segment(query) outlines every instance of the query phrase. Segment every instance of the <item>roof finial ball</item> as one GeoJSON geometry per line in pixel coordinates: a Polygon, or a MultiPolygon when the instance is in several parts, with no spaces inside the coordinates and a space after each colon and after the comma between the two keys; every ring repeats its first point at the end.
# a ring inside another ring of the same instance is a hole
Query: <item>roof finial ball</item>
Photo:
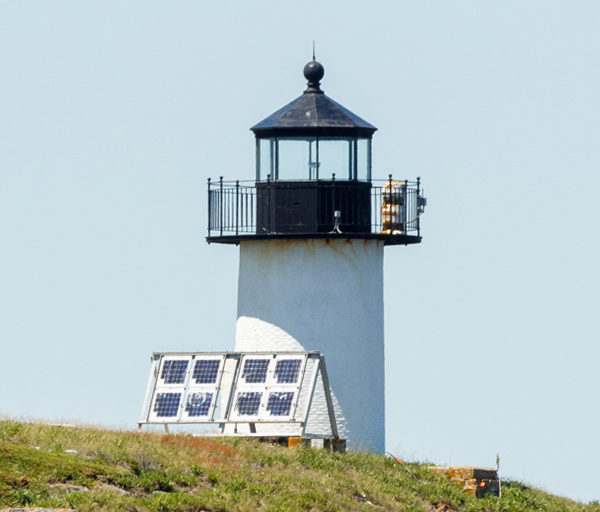
{"type": "Polygon", "coordinates": [[[320,81],[324,75],[324,67],[320,63],[316,61],[313,54],[313,60],[309,62],[305,65],[303,73],[305,77],[308,81],[308,88],[303,92],[308,93],[324,93],[320,88],[320,81]]]}

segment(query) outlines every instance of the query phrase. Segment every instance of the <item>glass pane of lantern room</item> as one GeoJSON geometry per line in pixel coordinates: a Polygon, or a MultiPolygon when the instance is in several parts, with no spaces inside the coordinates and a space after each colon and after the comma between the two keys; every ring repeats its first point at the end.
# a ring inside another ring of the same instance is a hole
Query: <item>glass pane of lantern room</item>
{"type": "Polygon", "coordinates": [[[256,157],[257,161],[257,181],[266,181],[268,176],[274,177],[275,151],[275,139],[257,139],[257,153],[256,157]]]}
{"type": "Polygon", "coordinates": [[[370,181],[371,179],[370,159],[371,143],[370,139],[358,139],[357,144],[357,179],[361,181],[370,181]]]}
{"type": "Polygon", "coordinates": [[[345,180],[351,179],[350,156],[349,146],[350,142],[348,140],[334,139],[319,139],[319,179],[331,179],[332,174],[336,174],[336,179],[345,180]]]}
{"type": "Polygon", "coordinates": [[[305,139],[278,139],[278,171],[276,179],[283,180],[305,180],[309,179],[309,141],[305,139]]]}

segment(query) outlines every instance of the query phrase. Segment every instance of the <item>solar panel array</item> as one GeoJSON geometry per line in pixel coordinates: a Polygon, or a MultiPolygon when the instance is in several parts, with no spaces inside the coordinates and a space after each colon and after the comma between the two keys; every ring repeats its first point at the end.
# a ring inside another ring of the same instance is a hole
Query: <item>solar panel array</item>
{"type": "Polygon", "coordinates": [[[185,356],[169,356],[165,355],[159,359],[154,391],[148,415],[148,419],[153,422],[162,422],[169,423],[183,420],[190,421],[205,421],[211,418],[216,406],[216,402],[224,360],[224,356],[210,356],[198,358],[193,355],[185,356]]]}
{"type": "Polygon", "coordinates": [[[307,367],[308,358],[319,360],[320,353],[292,353],[245,354],[235,353],[211,354],[156,354],[148,390],[146,406],[141,423],[188,423],[283,422],[297,421],[297,413],[307,415],[305,410],[297,411],[300,400],[300,409],[306,409],[312,388],[305,390],[301,401],[300,396],[302,387],[314,386],[314,378],[304,375],[308,367],[316,373],[317,364],[312,363],[307,367]]]}
{"type": "Polygon", "coordinates": [[[230,414],[230,419],[234,420],[238,419],[248,421],[256,420],[271,421],[283,421],[291,419],[294,415],[298,399],[301,382],[301,374],[306,362],[306,355],[279,354],[258,356],[252,355],[246,355],[242,357],[241,364],[242,370],[235,387],[234,407],[230,414]]]}

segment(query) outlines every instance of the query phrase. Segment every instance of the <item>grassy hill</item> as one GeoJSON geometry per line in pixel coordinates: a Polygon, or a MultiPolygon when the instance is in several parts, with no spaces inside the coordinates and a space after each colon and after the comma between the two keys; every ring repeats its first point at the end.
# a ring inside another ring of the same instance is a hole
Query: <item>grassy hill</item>
{"type": "Polygon", "coordinates": [[[426,465],[414,463],[401,466],[389,458],[365,454],[332,454],[318,449],[278,447],[245,439],[216,440],[187,436],[113,431],[94,428],[74,428],[0,420],[0,507],[51,507],[81,510],[174,511],[364,511],[389,510],[441,512],[460,511],[523,511],[600,512],[600,504],[583,505],[513,482],[504,482],[502,498],[488,497],[480,500],[464,493],[457,484],[426,469],[426,465]]]}

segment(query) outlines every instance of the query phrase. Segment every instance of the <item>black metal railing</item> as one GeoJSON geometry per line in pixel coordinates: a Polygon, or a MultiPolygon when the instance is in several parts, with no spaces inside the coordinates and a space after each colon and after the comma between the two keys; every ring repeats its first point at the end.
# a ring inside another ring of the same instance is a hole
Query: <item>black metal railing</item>
{"type": "Polygon", "coordinates": [[[213,182],[208,178],[208,237],[217,236],[247,234],[256,234],[256,216],[257,198],[255,182],[225,182],[221,176],[218,182],[213,182]]]}
{"type": "Polygon", "coordinates": [[[268,180],[259,182],[251,181],[224,181],[221,176],[218,181],[208,180],[208,238],[296,233],[338,233],[393,235],[420,235],[420,217],[424,210],[425,200],[421,194],[420,178],[415,181],[395,180],[391,176],[386,180],[375,180],[371,183],[336,180],[334,175],[331,180],[285,182],[268,180]],[[292,209],[304,200],[303,209],[292,209]],[[315,218],[304,221],[307,212],[315,218]]]}

